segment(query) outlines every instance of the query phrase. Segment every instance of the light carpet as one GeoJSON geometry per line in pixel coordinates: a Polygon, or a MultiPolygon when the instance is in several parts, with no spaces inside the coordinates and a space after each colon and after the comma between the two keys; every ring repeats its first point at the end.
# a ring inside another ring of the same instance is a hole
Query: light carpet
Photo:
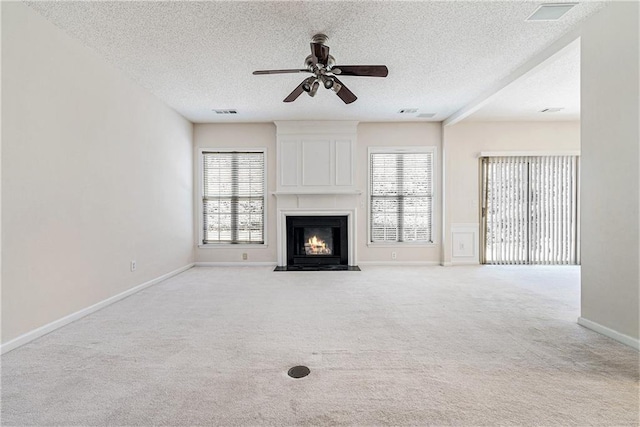
{"type": "Polygon", "coordinates": [[[7,425],[474,425],[639,425],[638,352],[576,324],[579,311],[579,267],[502,267],[364,267],[362,272],[273,272],[267,267],[193,268],[2,356],[2,424],[7,425]],[[312,373],[304,379],[292,379],[285,374],[289,368],[303,363],[312,373]]]}

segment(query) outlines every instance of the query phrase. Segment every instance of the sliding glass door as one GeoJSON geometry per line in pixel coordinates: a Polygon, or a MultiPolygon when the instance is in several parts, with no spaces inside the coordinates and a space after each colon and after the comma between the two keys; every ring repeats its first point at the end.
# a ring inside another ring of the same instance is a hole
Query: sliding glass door
{"type": "Polygon", "coordinates": [[[504,156],[504,157],[482,157],[482,189],[483,263],[488,264],[579,264],[579,241],[578,176],[579,158],[575,156],[504,156]]]}

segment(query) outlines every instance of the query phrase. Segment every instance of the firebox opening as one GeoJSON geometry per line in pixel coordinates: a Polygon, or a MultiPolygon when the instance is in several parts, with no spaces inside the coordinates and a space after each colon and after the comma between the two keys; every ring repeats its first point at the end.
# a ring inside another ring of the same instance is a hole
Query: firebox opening
{"type": "Polygon", "coordinates": [[[315,256],[330,255],[334,252],[333,247],[333,233],[331,228],[326,227],[324,228],[304,228],[304,235],[303,239],[304,245],[304,253],[308,256],[315,256]]]}
{"type": "Polygon", "coordinates": [[[287,270],[333,270],[348,269],[348,239],[347,216],[288,216],[286,220],[287,227],[287,270]]]}

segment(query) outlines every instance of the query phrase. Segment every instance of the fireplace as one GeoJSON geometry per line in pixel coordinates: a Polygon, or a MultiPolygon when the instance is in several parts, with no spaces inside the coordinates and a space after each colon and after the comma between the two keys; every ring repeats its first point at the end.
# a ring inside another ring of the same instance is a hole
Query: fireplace
{"type": "Polygon", "coordinates": [[[336,196],[319,194],[293,195],[280,193],[276,195],[278,202],[278,215],[276,240],[278,259],[275,271],[298,271],[339,270],[360,271],[357,265],[356,242],[356,208],[350,208],[355,198],[353,195],[344,196],[338,201],[336,196]],[[335,206],[330,208],[323,207],[330,204],[335,206]],[[347,205],[343,207],[336,204],[347,205]]]}
{"type": "Polygon", "coordinates": [[[348,216],[308,216],[287,216],[286,223],[287,270],[348,270],[348,216]]]}

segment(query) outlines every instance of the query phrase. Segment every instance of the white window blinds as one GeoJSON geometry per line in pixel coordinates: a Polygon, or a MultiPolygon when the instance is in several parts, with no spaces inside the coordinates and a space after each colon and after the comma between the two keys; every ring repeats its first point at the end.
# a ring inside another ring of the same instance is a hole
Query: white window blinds
{"type": "Polygon", "coordinates": [[[526,157],[483,157],[483,221],[485,245],[484,252],[484,263],[493,264],[579,264],[578,207],[578,169],[579,161],[577,156],[530,156],[526,157]]]}
{"type": "Polygon", "coordinates": [[[265,190],[264,167],[264,152],[203,152],[203,243],[229,243],[233,244],[244,243],[260,244],[264,243],[264,198],[265,190]]]}
{"type": "Polygon", "coordinates": [[[433,158],[433,152],[412,152],[406,153],[391,152],[387,153],[370,153],[370,236],[371,242],[432,242],[433,158]]]}

